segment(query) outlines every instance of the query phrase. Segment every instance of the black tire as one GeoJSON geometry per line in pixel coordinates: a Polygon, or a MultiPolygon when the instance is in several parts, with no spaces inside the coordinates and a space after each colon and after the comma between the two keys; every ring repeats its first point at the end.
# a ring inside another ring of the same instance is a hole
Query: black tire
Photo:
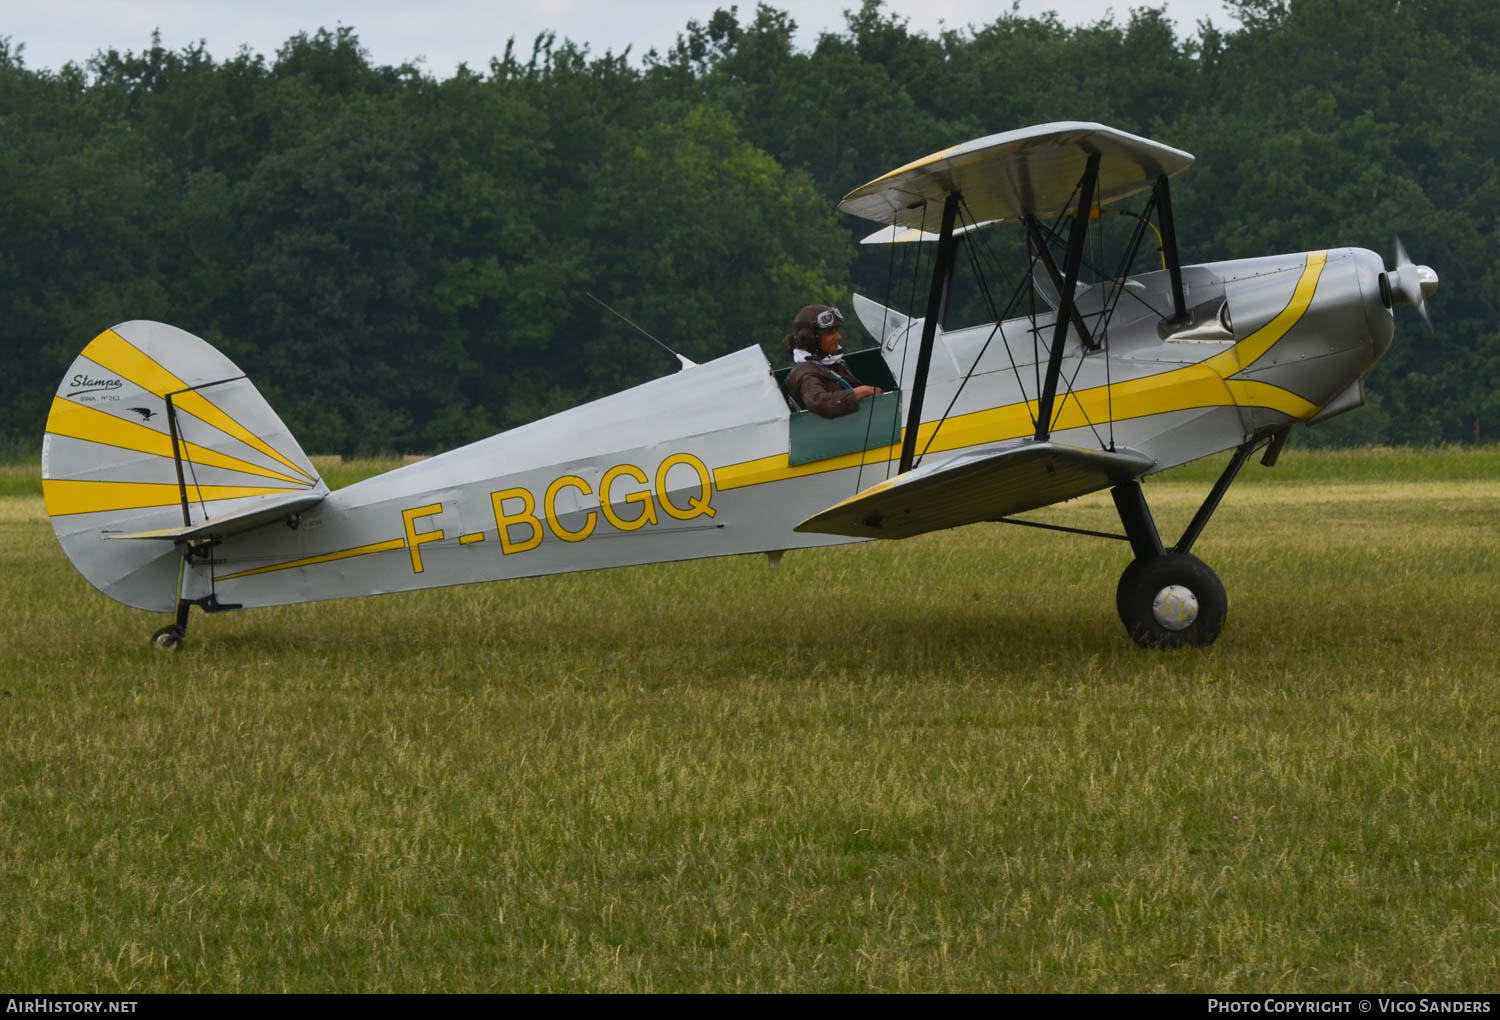
{"type": "Polygon", "coordinates": [[[1117,610],[1127,631],[1141,647],[1164,649],[1209,646],[1218,638],[1227,615],[1227,596],[1219,577],[1197,557],[1186,553],[1167,553],[1161,556],[1133,561],[1122,574],[1117,589],[1117,610]],[[1179,626],[1174,624],[1170,607],[1181,603],[1167,595],[1163,613],[1159,615],[1153,604],[1171,585],[1186,589],[1196,604],[1196,613],[1179,626]]]}
{"type": "Polygon", "coordinates": [[[170,652],[177,652],[181,650],[185,636],[181,630],[174,624],[159,629],[151,636],[151,643],[155,649],[170,652]]]}

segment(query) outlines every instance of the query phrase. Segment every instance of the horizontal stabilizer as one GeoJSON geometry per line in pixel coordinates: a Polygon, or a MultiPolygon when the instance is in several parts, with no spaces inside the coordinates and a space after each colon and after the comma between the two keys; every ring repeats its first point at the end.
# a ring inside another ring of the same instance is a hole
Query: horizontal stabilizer
{"type": "Polygon", "coordinates": [[[1154,459],[1132,450],[1106,451],[1027,439],[999,448],[959,455],[928,467],[920,467],[876,485],[805,520],[793,530],[865,538],[901,538],[999,518],[1076,497],[1134,479],[1154,467],[1154,459]]]}
{"type": "Polygon", "coordinates": [[[102,536],[108,539],[137,539],[191,542],[201,539],[218,538],[252,529],[276,520],[288,518],[321,503],[328,493],[324,491],[251,497],[241,500],[238,510],[193,525],[127,533],[104,531],[102,536]]]}

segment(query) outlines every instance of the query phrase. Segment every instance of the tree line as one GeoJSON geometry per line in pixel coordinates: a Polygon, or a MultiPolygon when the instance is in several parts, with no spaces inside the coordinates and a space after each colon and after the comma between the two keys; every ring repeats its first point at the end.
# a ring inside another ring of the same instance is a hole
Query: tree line
{"type": "Polygon", "coordinates": [[[375,65],[350,27],[296,34],[270,58],[246,49],[217,60],[202,46],[100,52],[56,72],[27,68],[23,40],[0,38],[0,313],[10,354],[0,385],[0,442],[34,449],[57,381],[87,339],[119,320],[148,317],[177,324],[218,346],[250,375],[309,451],[433,451],[471,440],[672,370],[676,363],[590,297],[606,302],[695,361],[761,342],[775,357],[794,310],[813,300],[847,304],[851,290],[906,307],[912,266],[885,247],[856,244],[872,225],[837,215],[836,202],[848,189],[931,151],[974,137],[1050,120],[1096,120],[1194,152],[1200,162],[1173,187],[1183,261],[1194,262],[1345,245],[1372,247],[1393,262],[1393,237],[1442,275],[1429,336],[1413,313],[1399,313],[1397,344],[1367,379],[1369,407],[1309,433],[1304,441],[1414,443],[1490,441],[1500,432],[1500,287],[1496,256],[1500,6],[1481,0],[1230,0],[1238,25],[1178,31],[1162,9],[1148,7],[1079,27],[1010,10],[988,24],[926,35],[871,0],[803,50],[788,12],[764,4],[688,23],[667,52],[594,54],[549,34],[440,80],[414,65],[375,65]]]}

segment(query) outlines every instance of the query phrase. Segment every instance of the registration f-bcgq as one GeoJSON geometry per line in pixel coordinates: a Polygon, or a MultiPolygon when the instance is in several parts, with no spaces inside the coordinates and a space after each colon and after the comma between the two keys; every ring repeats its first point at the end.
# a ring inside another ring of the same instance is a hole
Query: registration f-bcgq
{"type": "Polygon", "coordinates": [[[1362,377],[1392,343],[1394,303],[1424,306],[1438,279],[1398,250],[1393,270],[1371,250],[1342,248],[1182,267],[1168,181],[1194,162],[1189,153],[1095,123],[1054,123],[977,139],[912,162],[849,193],[839,208],[882,226],[869,240],[933,244],[924,314],[916,318],[858,296],[853,306],[877,345],[849,358],[857,375],[887,391],[837,420],[792,410],[767,357],[754,346],[332,492],[288,430],[236,365],[199,338],[161,322],[127,321],[96,336],[69,369],[50,409],[43,451],[44,500],[55,531],[71,562],[101,591],[130,606],[177,615],[152,638],[161,647],[180,647],[192,605],[212,612],[644,563],[888,539],[995,520],[1109,488],[1133,556],[1118,582],[1117,609],[1131,637],[1148,646],[1209,645],[1221,632],[1228,604],[1220,580],[1190,550],[1244,461],[1263,446],[1271,464],[1294,423],[1315,424],[1362,404],[1362,377]],[[986,266],[989,239],[1002,229],[1025,234],[1027,277],[980,327],[945,329],[950,284],[961,257],[986,266]],[[1146,475],[1229,449],[1235,454],[1183,534],[1170,546],[1160,537],[1139,481],[1146,475]],[[1102,266],[1094,243],[1104,214],[1123,214],[1130,240],[1102,266]],[[1132,275],[1138,251],[1159,262],[1132,275]]]}

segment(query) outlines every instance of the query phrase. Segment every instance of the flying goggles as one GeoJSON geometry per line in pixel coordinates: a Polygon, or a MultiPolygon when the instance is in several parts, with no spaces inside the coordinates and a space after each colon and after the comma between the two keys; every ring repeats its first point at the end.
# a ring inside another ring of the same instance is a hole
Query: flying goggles
{"type": "Polygon", "coordinates": [[[843,316],[837,308],[830,308],[818,313],[814,320],[816,327],[820,330],[826,330],[842,324],[843,316]]]}

